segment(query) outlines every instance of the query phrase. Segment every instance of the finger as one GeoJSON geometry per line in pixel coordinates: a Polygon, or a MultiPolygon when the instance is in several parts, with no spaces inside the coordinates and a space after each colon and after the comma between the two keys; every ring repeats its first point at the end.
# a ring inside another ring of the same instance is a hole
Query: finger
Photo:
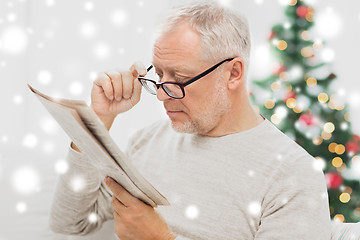
{"type": "Polygon", "coordinates": [[[122,215],[121,213],[128,207],[125,205],[116,198],[116,196],[113,196],[112,199],[112,205],[115,211],[120,215],[122,215]]]}
{"type": "Polygon", "coordinates": [[[132,105],[134,106],[140,101],[141,95],[142,86],[139,80],[136,78],[134,81],[134,87],[132,95],[131,100],[132,105]]]}
{"type": "Polygon", "coordinates": [[[106,73],[109,77],[111,80],[113,88],[114,94],[114,98],[118,101],[120,101],[123,95],[123,91],[122,82],[121,74],[117,71],[114,70],[106,72],[106,73]]]}
{"type": "Polygon", "coordinates": [[[105,180],[105,182],[110,189],[113,193],[116,198],[126,206],[128,207],[132,205],[137,203],[139,200],[134,197],[129,193],[123,187],[110,177],[106,177],[105,180]]]}
{"type": "Polygon", "coordinates": [[[133,92],[133,89],[134,77],[130,71],[127,71],[122,73],[122,77],[123,81],[122,82],[123,92],[123,96],[125,99],[129,99],[131,96],[133,92]]]}
{"type": "Polygon", "coordinates": [[[113,100],[113,88],[109,76],[104,73],[101,73],[94,82],[95,85],[102,88],[106,97],[110,100],[113,100]]]}
{"type": "Polygon", "coordinates": [[[132,73],[134,77],[138,77],[139,75],[141,76],[145,76],[147,73],[146,68],[144,64],[140,62],[135,62],[130,68],[130,70],[132,73]]]}
{"type": "Polygon", "coordinates": [[[117,222],[121,221],[121,216],[119,215],[120,214],[115,211],[113,213],[113,214],[115,222],[117,222]]]}

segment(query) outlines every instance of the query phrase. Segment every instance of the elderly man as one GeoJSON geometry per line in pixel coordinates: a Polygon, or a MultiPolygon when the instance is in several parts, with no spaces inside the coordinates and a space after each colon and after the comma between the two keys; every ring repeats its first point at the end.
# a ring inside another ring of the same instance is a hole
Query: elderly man
{"type": "Polygon", "coordinates": [[[84,235],[98,230],[106,220],[114,219],[114,231],[120,239],[304,239],[330,239],[330,218],[324,173],[312,167],[315,159],[253,109],[247,95],[246,78],[249,63],[250,41],[248,26],[243,17],[214,3],[205,2],[190,4],[174,9],[165,20],[161,33],[155,43],[153,54],[153,67],[148,69],[138,64],[123,72],[111,71],[103,73],[94,83],[91,95],[91,107],[109,130],[117,114],[130,110],[139,102],[142,86],[162,101],[170,120],[156,123],[135,133],[129,142],[127,154],[150,182],[169,199],[171,206],[161,206],[155,209],[136,199],[111,178],[100,179],[96,167],[89,164],[72,142],[68,157],[71,168],[68,173],[62,176],[57,188],[52,210],[51,226],[55,232],[84,235]],[[87,177],[85,189],[80,193],[73,192],[70,186],[71,176],[81,173],[87,177]],[[96,221],[89,221],[89,213],[96,213],[96,221]],[[155,71],[158,79],[150,79],[151,71],[155,71]]]}

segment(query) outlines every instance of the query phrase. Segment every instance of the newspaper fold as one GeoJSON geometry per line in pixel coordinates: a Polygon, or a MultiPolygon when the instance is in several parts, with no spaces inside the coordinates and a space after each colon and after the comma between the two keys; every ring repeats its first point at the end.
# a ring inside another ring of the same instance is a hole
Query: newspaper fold
{"type": "Polygon", "coordinates": [[[103,177],[108,176],[113,178],[135,197],[141,200],[151,206],[155,207],[158,205],[170,205],[166,198],[155,189],[141,174],[133,165],[127,157],[118,147],[109,134],[103,123],[94,112],[84,101],[53,98],[41,93],[33,88],[28,83],[28,86],[63,129],[73,141],[83,154],[85,154],[92,164],[98,168],[100,173],[103,177]]]}

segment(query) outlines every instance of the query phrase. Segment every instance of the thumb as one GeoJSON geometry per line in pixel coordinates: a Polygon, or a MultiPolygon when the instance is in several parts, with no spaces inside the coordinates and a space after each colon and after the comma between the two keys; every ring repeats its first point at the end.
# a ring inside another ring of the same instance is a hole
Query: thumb
{"type": "Polygon", "coordinates": [[[132,73],[134,77],[138,77],[139,75],[141,76],[145,76],[147,72],[146,69],[145,65],[141,62],[135,62],[130,68],[130,70],[132,73]]]}

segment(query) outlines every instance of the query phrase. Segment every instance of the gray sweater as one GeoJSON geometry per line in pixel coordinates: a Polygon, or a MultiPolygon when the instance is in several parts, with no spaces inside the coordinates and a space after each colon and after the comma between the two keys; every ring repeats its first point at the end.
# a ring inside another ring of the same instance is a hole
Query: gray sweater
{"type": "MultiPolygon", "coordinates": [[[[331,225],[326,185],[323,172],[316,167],[316,160],[292,140],[276,128],[270,121],[266,120],[254,128],[239,133],[218,137],[212,137],[190,134],[176,133],[171,127],[170,120],[159,122],[136,132],[130,140],[126,153],[147,180],[169,200],[171,206],[159,206],[157,209],[175,234],[181,239],[307,239],[326,240],[330,239],[331,225]]],[[[70,149],[67,158],[71,169],[65,174],[60,176],[51,212],[50,225],[53,231],[66,234],[85,235],[99,230],[104,222],[113,218],[113,211],[111,203],[111,192],[104,183],[98,171],[83,154],[70,149]],[[74,189],[74,179],[84,179],[82,188],[74,189]],[[97,216],[96,221],[88,215],[97,216]]]]}

